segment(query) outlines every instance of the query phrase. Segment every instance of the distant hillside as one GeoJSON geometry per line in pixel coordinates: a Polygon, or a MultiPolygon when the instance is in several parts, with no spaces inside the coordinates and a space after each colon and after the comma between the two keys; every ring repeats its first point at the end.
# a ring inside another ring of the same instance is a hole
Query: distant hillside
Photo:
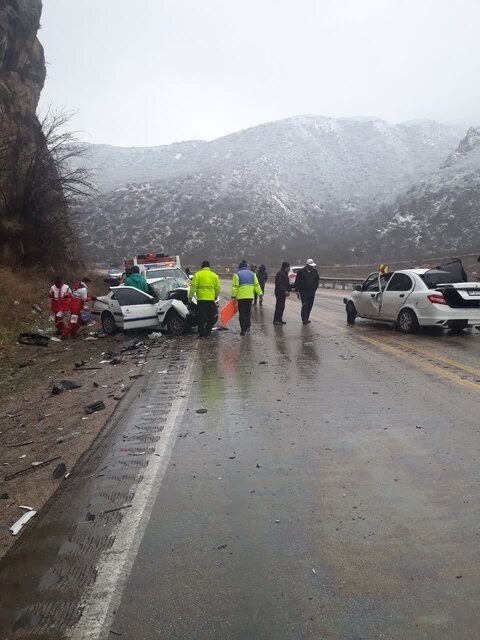
{"type": "Polygon", "coordinates": [[[453,153],[449,155],[442,165],[427,178],[409,189],[397,198],[393,204],[382,207],[377,214],[370,222],[371,233],[365,236],[363,251],[367,254],[390,256],[395,258],[475,252],[480,250],[477,230],[480,219],[480,128],[470,128],[453,153]]]}
{"type": "Polygon", "coordinates": [[[390,202],[407,187],[430,174],[455,149],[460,135],[455,129],[432,121],[415,121],[394,125],[378,119],[335,119],[316,116],[301,116],[259,126],[209,142],[186,142],[163,147],[123,149],[101,145],[88,147],[88,166],[96,172],[96,180],[103,193],[86,203],[76,217],[85,256],[93,260],[111,260],[136,251],[161,248],[182,253],[193,260],[207,254],[216,260],[245,254],[257,259],[267,254],[276,259],[284,254],[302,257],[306,251],[332,253],[335,240],[345,232],[346,225],[354,224],[386,201],[390,202]]]}

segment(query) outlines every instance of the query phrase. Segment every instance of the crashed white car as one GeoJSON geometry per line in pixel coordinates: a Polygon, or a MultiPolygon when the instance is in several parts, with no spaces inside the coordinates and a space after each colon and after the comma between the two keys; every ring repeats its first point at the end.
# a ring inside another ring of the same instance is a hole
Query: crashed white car
{"type": "Polygon", "coordinates": [[[384,274],[371,273],[361,285],[357,285],[350,298],[344,298],[348,323],[353,324],[357,316],[369,319],[394,323],[398,329],[404,333],[414,332],[420,327],[443,327],[459,331],[474,325],[480,325],[480,282],[465,282],[465,273],[459,260],[433,269],[407,269],[384,274]]]}
{"type": "Polygon", "coordinates": [[[188,302],[188,290],[183,279],[171,278],[163,278],[150,283],[149,294],[132,287],[123,285],[112,287],[109,294],[97,298],[93,305],[92,316],[100,321],[105,334],[113,335],[117,330],[142,329],[150,329],[154,331],[167,330],[174,335],[180,335],[198,324],[196,301],[188,302]]]}

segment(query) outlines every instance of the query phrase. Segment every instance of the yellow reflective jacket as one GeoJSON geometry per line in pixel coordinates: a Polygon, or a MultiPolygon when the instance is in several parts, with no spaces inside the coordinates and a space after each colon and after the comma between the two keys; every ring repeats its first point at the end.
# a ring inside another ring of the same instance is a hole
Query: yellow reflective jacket
{"type": "Polygon", "coordinates": [[[256,292],[258,296],[262,296],[263,292],[259,284],[256,274],[245,267],[240,269],[233,277],[232,284],[232,297],[238,300],[247,299],[253,299],[256,292]]]}
{"type": "Polygon", "coordinates": [[[221,286],[218,275],[212,271],[209,267],[205,267],[194,274],[189,290],[189,299],[191,300],[195,293],[197,296],[197,301],[214,301],[220,296],[221,286]]]}

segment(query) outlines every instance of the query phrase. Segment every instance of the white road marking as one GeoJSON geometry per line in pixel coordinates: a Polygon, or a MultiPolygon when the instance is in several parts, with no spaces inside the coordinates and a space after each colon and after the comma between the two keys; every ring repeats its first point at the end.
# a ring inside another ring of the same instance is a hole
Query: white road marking
{"type": "Polygon", "coordinates": [[[191,390],[194,366],[196,361],[196,350],[187,366],[181,388],[174,401],[159,441],[143,474],[143,479],[136,491],[132,507],[125,516],[115,532],[115,541],[112,547],[102,555],[97,566],[97,578],[94,584],[86,591],[79,606],[82,611],[80,621],[67,632],[67,637],[71,640],[98,640],[103,637],[110,637],[109,628],[114,622],[113,612],[118,607],[128,578],[133,566],[166,471],[169,464],[179,428],[191,390]]]}

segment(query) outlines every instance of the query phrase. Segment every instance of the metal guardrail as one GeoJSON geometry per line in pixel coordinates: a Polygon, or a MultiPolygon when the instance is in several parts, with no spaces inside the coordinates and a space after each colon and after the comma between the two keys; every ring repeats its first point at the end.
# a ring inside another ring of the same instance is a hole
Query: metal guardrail
{"type": "MultiPolygon", "coordinates": [[[[320,284],[321,288],[328,288],[335,289],[338,287],[345,291],[348,287],[353,289],[356,285],[364,283],[364,278],[347,277],[320,277],[320,284]]],[[[222,280],[226,280],[231,278],[233,274],[232,272],[224,272],[218,271],[217,273],[222,280]]],[[[272,277],[268,283],[272,284],[274,279],[272,277]]]]}
{"type": "Polygon", "coordinates": [[[356,285],[364,283],[364,278],[357,278],[329,277],[320,277],[320,284],[322,288],[329,288],[336,289],[338,284],[344,291],[349,285],[353,289],[356,285]]]}

